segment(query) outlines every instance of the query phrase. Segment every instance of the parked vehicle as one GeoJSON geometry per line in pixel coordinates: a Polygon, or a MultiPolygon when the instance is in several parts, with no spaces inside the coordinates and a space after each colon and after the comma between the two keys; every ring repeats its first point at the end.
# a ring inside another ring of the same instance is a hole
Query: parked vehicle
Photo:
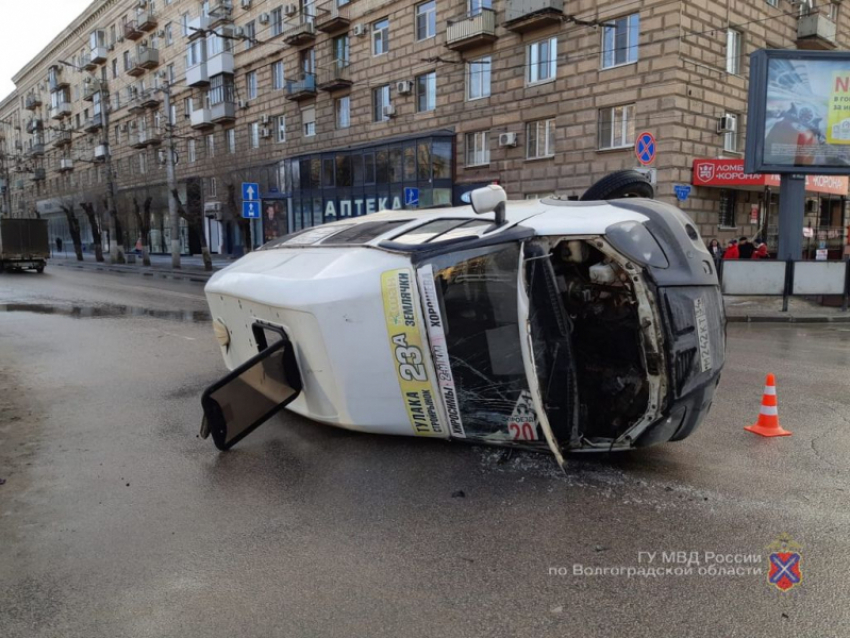
{"type": "Polygon", "coordinates": [[[211,434],[218,449],[227,450],[283,407],[321,423],[363,432],[424,436],[549,451],[562,463],[566,452],[625,450],[688,437],[707,415],[725,358],[725,316],[713,260],[691,220],[675,206],[647,199],[568,201],[557,198],[508,203],[501,187],[492,186],[472,192],[472,206],[418,211],[387,211],[313,227],[275,240],[214,275],[205,288],[224,362],[233,371],[204,392],[202,436],[211,434]]]}
{"type": "Polygon", "coordinates": [[[40,273],[43,272],[50,254],[50,249],[48,235],[48,221],[39,219],[0,219],[0,270],[14,270],[33,269],[40,273]]]}

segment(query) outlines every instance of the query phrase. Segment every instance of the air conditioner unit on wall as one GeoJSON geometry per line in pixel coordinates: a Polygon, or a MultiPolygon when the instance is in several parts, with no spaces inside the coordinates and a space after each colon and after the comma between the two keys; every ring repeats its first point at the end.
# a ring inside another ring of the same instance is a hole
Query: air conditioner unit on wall
{"type": "Polygon", "coordinates": [[[731,133],[736,133],[738,129],[738,119],[736,115],[726,114],[718,119],[717,128],[718,134],[731,133]]]}
{"type": "Polygon", "coordinates": [[[403,95],[408,94],[412,92],[413,84],[410,80],[403,80],[405,81],[400,81],[396,83],[396,89],[397,93],[403,95]]]}
{"type": "Polygon", "coordinates": [[[205,216],[209,217],[213,217],[222,212],[222,206],[221,202],[207,202],[204,206],[204,212],[205,216]]]}
{"type": "Polygon", "coordinates": [[[248,101],[243,99],[239,99],[241,100],[238,100],[238,107],[241,109],[247,109],[249,105],[248,101]]]}
{"type": "Polygon", "coordinates": [[[264,126],[269,124],[271,119],[269,115],[263,115],[261,118],[261,122],[264,126]]]}
{"type": "Polygon", "coordinates": [[[501,133],[499,136],[499,147],[517,147],[517,134],[514,132],[510,132],[508,133],[501,133]]]}
{"type": "Polygon", "coordinates": [[[246,10],[251,8],[251,0],[241,0],[241,7],[246,10]]]}
{"type": "Polygon", "coordinates": [[[366,31],[365,26],[362,24],[355,24],[353,30],[353,35],[356,36],[361,36],[365,35],[366,31]]]}
{"type": "Polygon", "coordinates": [[[269,13],[261,13],[259,17],[259,22],[264,25],[268,24],[270,21],[270,17],[269,13]]]}
{"type": "Polygon", "coordinates": [[[272,134],[272,132],[270,128],[262,128],[261,131],[261,137],[264,138],[270,138],[272,134]]]}
{"type": "Polygon", "coordinates": [[[396,116],[396,111],[395,106],[390,104],[383,106],[382,113],[384,117],[391,118],[396,116]]]}

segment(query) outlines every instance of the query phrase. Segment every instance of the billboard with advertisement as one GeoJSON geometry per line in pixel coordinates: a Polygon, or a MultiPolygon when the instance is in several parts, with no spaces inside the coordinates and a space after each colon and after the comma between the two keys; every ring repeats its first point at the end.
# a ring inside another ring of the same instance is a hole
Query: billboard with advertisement
{"type": "Polygon", "coordinates": [[[749,104],[745,167],[747,173],[783,173],[828,175],[850,174],[850,52],[832,51],[759,50],[751,54],[749,104]]]}

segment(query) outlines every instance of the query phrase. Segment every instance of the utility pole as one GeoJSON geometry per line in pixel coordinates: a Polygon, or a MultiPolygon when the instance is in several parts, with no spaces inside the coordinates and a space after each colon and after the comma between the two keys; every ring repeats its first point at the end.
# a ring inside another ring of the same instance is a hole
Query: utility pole
{"type": "Polygon", "coordinates": [[[174,144],[174,124],[172,120],[171,97],[171,89],[170,82],[167,78],[163,84],[164,102],[166,114],[167,144],[166,159],[167,182],[169,214],[171,230],[171,244],[172,268],[181,269],[181,254],[179,218],[174,195],[177,189],[174,158],[175,153],[174,144]]]}
{"type": "Polygon", "coordinates": [[[109,144],[109,114],[111,101],[109,93],[106,89],[106,83],[102,80],[94,80],[101,82],[101,115],[103,124],[101,141],[105,151],[105,163],[107,175],[107,198],[110,250],[110,263],[125,263],[125,257],[123,251],[123,247],[119,245],[117,238],[117,226],[116,222],[117,214],[115,199],[115,185],[111,150],[109,144]]]}

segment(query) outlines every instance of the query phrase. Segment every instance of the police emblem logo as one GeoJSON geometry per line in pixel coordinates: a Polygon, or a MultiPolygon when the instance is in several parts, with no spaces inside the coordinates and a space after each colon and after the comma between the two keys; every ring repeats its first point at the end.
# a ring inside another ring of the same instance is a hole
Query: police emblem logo
{"type": "Polygon", "coordinates": [[[801,552],[802,546],[791,539],[789,535],[783,534],[765,548],[770,552],[768,557],[769,561],[768,583],[774,586],[782,592],[788,591],[802,582],[801,564],[802,560],[801,552]]]}

